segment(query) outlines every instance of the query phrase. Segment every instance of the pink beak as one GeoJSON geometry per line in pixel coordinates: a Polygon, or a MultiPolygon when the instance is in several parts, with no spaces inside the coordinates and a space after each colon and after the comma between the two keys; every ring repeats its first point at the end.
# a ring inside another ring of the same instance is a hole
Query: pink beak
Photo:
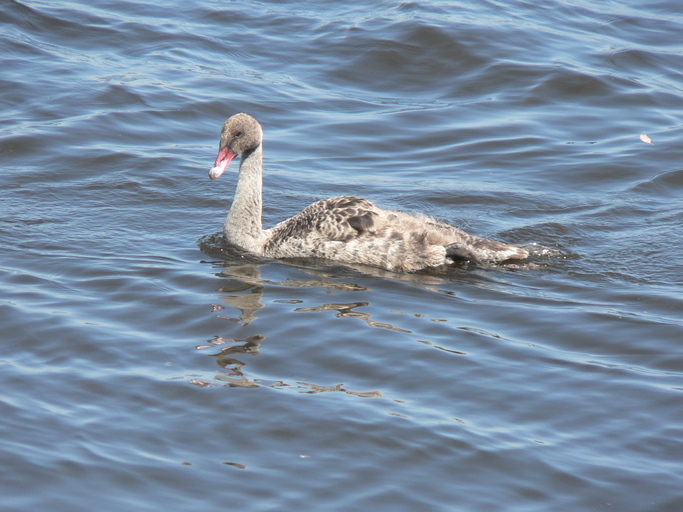
{"type": "Polygon", "coordinates": [[[209,177],[214,180],[221,176],[227,168],[230,162],[234,159],[236,155],[228,146],[220,150],[215,161],[214,166],[209,173],[209,177]]]}

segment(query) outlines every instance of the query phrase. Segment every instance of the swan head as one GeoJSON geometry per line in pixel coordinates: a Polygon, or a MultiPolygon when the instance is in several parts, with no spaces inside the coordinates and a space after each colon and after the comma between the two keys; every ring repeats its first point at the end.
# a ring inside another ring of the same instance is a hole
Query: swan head
{"type": "Polygon", "coordinates": [[[238,113],[229,118],[223,125],[221,131],[218,154],[215,161],[214,166],[209,173],[209,177],[214,180],[221,176],[228,166],[231,161],[238,155],[254,150],[262,143],[263,133],[260,124],[252,117],[244,113],[238,113]]]}

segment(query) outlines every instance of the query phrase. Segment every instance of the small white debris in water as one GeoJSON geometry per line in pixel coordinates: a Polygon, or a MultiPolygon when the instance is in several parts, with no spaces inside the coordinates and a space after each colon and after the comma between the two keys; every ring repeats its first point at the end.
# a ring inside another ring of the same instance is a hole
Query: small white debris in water
{"type": "Polygon", "coordinates": [[[651,139],[646,133],[642,133],[640,136],[640,140],[648,144],[653,144],[651,139]]]}

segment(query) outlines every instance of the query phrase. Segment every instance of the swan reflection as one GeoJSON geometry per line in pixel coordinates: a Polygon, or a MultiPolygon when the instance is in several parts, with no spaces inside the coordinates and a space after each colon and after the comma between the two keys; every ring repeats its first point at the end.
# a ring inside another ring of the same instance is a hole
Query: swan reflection
{"type": "Polygon", "coordinates": [[[369,313],[354,311],[354,308],[366,306],[370,306],[368,302],[354,302],[356,303],[340,304],[331,303],[313,307],[297,308],[293,311],[300,312],[327,311],[333,310],[338,312],[338,314],[334,316],[342,318],[345,317],[358,318],[363,320],[370,326],[376,328],[381,328],[404,333],[411,333],[412,331],[400,328],[388,323],[372,321],[369,313]]]}
{"type": "MultiPolygon", "coordinates": [[[[342,392],[362,396],[380,396],[377,391],[355,391],[347,389],[342,384],[316,383],[255,377],[247,365],[248,357],[259,355],[266,350],[264,342],[277,343],[290,336],[289,323],[294,327],[305,325],[313,333],[327,322],[326,316],[331,314],[338,318],[359,320],[372,328],[403,334],[413,334],[412,325],[398,325],[373,318],[372,302],[366,299],[374,293],[371,285],[376,282],[378,289],[396,283],[394,290],[403,290],[411,297],[413,287],[450,297],[457,296],[454,287],[461,280],[469,286],[500,289],[505,285],[505,270],[494,273],[474,269],[446,274],[427,272],[415,274],[401,274],[364,266],[344,265],[309,259],[295,259],[282,262],[270,262],[246,253],[227,244],[221,233],[200,239],[200,246],[204,252],[217,257],[212,263],[219,281],[220,303],[211,305],[211,315],[226,322],[214,336],[195,348],[208,351],[220,369],[211,381],[193,380],[196,385],[220,384],[232,387],[267,387],[292,390],[303,393],[342,392]],[[291,319],[290,314],[315,314],[321,317],[317,323],[303,318],[298,322],[291,319]],[[249,336],[241,335],[241,328],[250,328],[249,336]],[[325,300],[334,294],[342,300],[325,300]],[[323,292],[305,292],[305,288],[316,289],[323,292]],[[268,314],[258,313],[268,306],[268,314]]],[[[445,345],[418,339],[419,343],[455,356],[464,354],[445,345]]],[[[415,312],[409,316],[439,323],[446,320],[415,312]]],[[[402,312],[388,309],[386,313],[406,315],[402,312]]]]}
{"type": "MultiPolygon", "coordinates": [[[[253,388],[266,386],[277,389],[288,389],[302,393],[313,394],[328,392],[341,392],[361,397],[378,397],[382,395],[376,390],[358,391],[349,389],[342,384],[329,385],[299,381],[291,383],[280,380],[268,380],[249,376],[246,370],[248,356],[258,356],[261,352],[261,345],[266,339],[266,334],[254,334],[245,338],[231,334],[241,327],[257,325],[259,320],[258,312],[265,307],[267,302],[296,306],[304,302],[299,299],[281,299],[265,300],[266,293],[276,287],[290,289],[313,288],[323,289],[328,293],[369,291],[369,288],[347,281],[340,280],[334,273],[312,268],[297,268],[305,276],[300,279],[288,277],[280,281],[263,278],[263,261],[245,262],[241,257],[238,261],[224,260],[217,275],[221,280],[220,291],[222,304],[211,304],[211,312],[217,318],[227,321],[225,331],[195,347],[199,350],[213,350],[208,356],[213,358],[220,369],[211,381],[192,378],[191,383],[201,387],[219,384],[230,387],[253,388]],[[229,324],[238,324],[233,327],[229,324]]],[[[410,332],[391,325],[371,320],[369,314],[355,309],[370,305],[366,301],[341,304],[331,303],[313,307],[296,307],[291,311],[336,311],[339,317],[359,318],[371,326],[389,329],[399,332],[410,332]]]]}

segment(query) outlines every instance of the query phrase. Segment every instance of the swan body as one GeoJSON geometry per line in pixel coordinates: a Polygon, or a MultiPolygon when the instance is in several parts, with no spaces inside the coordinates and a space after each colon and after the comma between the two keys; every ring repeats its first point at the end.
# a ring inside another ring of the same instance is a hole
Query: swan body
{"type": "Polygon", "coordinates": [[[425,215],[380,209],[368,200],[351,195],[322,200],[310,205],[300,213],[266,230],[262,226],[262,196],[263,132],[258,122],[248,114],[240,113],[228,119],[222,127],[218,155],[208,176],[213,180],[218,178],[236,156],[241,155],[238,181],[233,203],[224,225],[224,235],[229,242],[251,253],[269,258],[317,257],[347,263],[365,264],[400,272],[412,272],[431,267],[437,267],[465,260],[475,263],[496,263],[527,258],[528,252],[520,247],[470,235],[459,229],[425,215]]]}

